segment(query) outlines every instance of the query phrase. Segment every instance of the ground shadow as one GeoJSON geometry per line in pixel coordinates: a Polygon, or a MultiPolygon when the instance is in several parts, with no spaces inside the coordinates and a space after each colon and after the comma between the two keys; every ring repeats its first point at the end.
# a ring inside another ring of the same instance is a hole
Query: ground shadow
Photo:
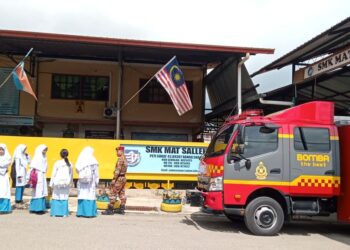
{"type": "MultiPolygon", "coordinates": [[[[287,235],[310,236],[313,234],[319,234],[330,239],[350,246],[350,224],[344,224],[328,219],[316,219],[300,219],[285,223],[279,235],[287,235]]],[[[181,222],[190,226],[196,227],[198,230],[203,229],[222,232],[242,233],[252,235],[247,229],[243,221],[232,221],[226,218],[226,216],[222,214],[208,214],[201,212],[197,212],[185,217],[181,222]]]]}
{"type": "Polygon", "coordinates": [[[313,234],[319,234],[330,239],[337,241],[350,246],[350,225],[331,221],[323,220],[298,220],[286,223],[285,223],[279,235],[287,234],[288,235],[302,235],[307,236],[313,234]]]}
{"type": "Polygon", "coordinates": [[[229,220],[222,214],[205,214],[201,212],[197,212],[184,217],[184,219],[180,222],[187,225],[192,226],[199,230],[204,229],[212,231],[222,232],[243,233],[248,233],[247,229],[245,228],[244,223],[240,222],[234,222],[234,223],[229,220]]]}

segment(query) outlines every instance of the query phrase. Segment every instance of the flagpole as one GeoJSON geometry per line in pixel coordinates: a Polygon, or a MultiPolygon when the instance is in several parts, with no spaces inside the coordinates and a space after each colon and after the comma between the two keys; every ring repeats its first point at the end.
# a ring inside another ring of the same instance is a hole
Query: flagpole
{"type": "Polygon", "coordinates": [[[140,92],[149,84],[156,74],[152,76],[141,89],[138,90],[129,100],[124,103],[124,105],[120,108],[120,112],[133,98],[140,92]]]}
{"type": "Polygon", "coordinates": [[[175,56],[173,56],[161,69],[157,71],[157,73],[152,76],[153,77],[149,79],[144,86],[133,95],[129,100],[124,103],[124,105],[119,109],[122,110],[133,98],[147,86],[155,76],[156,75],[167,66],[168,66],[171,61],[177,57],[175,56]]]}
{"type": "Polygon", "coordinates": [[[7,82],[12,75],[13,71],[15,71],[19,66],[30,54],[33,50],[33,48],[31,48],[24,57],[16,66],[7,77],[0,85],[0,88],[7,82]]]}
{"type": "Polygon", "coordinates": [[[27,53],[23,59],[21,60],[23,61],[28,57],[33,50],[33,48],[31,48],[27,53]]]}

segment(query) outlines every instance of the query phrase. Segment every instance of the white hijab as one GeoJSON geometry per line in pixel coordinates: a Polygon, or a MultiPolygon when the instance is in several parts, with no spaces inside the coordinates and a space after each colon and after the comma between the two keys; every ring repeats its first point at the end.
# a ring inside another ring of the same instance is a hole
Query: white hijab
{"type": "Polygon", "coordinates": [[[34,156],[32,161],[31,162],[30,167],[38,170],[42,172],[46,173],[47,169],[47,157],[43,155],[43,151],[47,148],[47,146],[43,144],[40,145],[36,147],[34,156]]]}
{"type": "Polygon", "coordinates": [[[6,145],[4,144],[0,144],[0,149],[1,147],[4,151],[4,155],[0,156],[0,166],[5,166],[10,164],[11,162],[11,157],[9,153],[6,145]]]}
{"type": "Polygon", "coordinates": [[[87,166],[92,165],[98,165],[98,163],[96,159],[93,154],[94,153],[94,149],[92,147],[88,146],[84,148],[83,149],[79,155],[77,160],[76,163],[76,168],[78,172],[87,166]]]}
{"type": "Polygon", "coordinates": [[[14,152],[14,157],[13,155],[14,160],[19,159],[21,163],[21,165],[26,167],[29,163],[29,160],[25,152],[27,148],[28,147],[24,144],[19,144],[16,148],[14,152]]]}

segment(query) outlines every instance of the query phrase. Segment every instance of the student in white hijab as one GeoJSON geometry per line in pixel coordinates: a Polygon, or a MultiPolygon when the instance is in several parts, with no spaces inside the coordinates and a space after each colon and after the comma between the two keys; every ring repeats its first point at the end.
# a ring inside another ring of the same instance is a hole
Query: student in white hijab
{"type": "Polygon", "coordinates": [[[30,159],[27,153],[26,152],[27,146],[23,144],[19,144],[15,149],[13,159],[14,157],[15,171],[16,171],[15,176],[13,180],[15,183],[16,188],[15,197],[15,202],[18,203],[22,203],[23,201],[23,194],[26,183],[27,175],[27,167],[30,163],[30,159]]]}
{"type": "Polygon", "coordinates": [[[10,183],[8,172],[8,168],[11,163],[11,157],[9,153],[5,144],[0,144],[0,213],[9,213],[12,211],[10,199],[11,196],[10,183]]]}
{"type": "Polygon", "coordinates": [[[46,202],[45,198],[48,194],[46,177],[47,167],[47,162],[46,153],[48,149],[46,145],[42,144],[36,147],[35,153],[30,165],[30,172],[28,175],[29,182],[32,171],[35,171],[37,175],[37,182],[36,187],[32,189],[32,198],[30,202],[29,211],[32,213],[36,213],[41,214],[45,213],[46,209],[46,202]]]}
{"type": "Polygon", "coordinates": [[[53,168],[52,175],[50,181],[50,187],[53,188],[51,205],[50,216],[55,217],[66,217],[69,215],[68,202],[70,186],[73,182],[72,169],[72,165],[67,158],[69,153],[67,149],[63,149],[59,152],[62,159],[55,162],[53,168]]]}
{"type": "Polygon", "coordinates": [[[76,170],[79,176],[77,185],[78,189],[78,202],[77,217],[97,217],[96,194],[96,187],[98,186],[99,180],[98,163],[96,159],[93,154],[94,149],[88,146],[83,149],[78,157],[76,164],[76,170]]]}

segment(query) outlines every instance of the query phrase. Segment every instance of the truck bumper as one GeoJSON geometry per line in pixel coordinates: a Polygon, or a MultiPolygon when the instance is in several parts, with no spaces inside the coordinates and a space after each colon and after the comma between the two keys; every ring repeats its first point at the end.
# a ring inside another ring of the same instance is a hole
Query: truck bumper
{"type": "Polygon", "coordinates": [[[223,205],[222,192],[220,191],[216,192],[202,192],[202,195],[204,199],[204,207],[210,208],[210,209],[218,211],[222,211],[223,209],[223,205]]]}

